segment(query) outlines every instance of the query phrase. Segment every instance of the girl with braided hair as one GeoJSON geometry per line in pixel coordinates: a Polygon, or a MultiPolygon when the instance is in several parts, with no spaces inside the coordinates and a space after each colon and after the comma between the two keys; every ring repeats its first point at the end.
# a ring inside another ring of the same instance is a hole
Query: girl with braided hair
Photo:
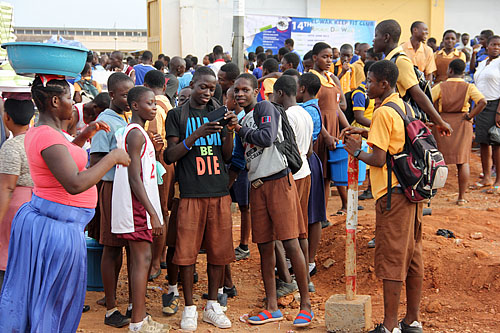
{"type": "MultiPolygon", "coordinates": [[[[12,222],[8,259],[4,282],[0,299],[0,332],[75,332],[81,317],[86,285],[86,248],[83,229],[93,216],[97,200],[97,193],[95,185],[114,164],[128,165],[131,159],[124,150],[116,149],[91,168],[86,169],[88,154],[78,144],[86,139],[78,138],[71,142],[66,139],[61,129],[63,121],[72,118],[72,102],[69,85],[62,77],[51,75],[38,75],[32,85],[32,96],[39,111],[38,123],[27,131],[25,139],[25,149],[34,185],[32,199],[20,207],[12,222]]],[[[110,128],[104,123],[98,122],[90,125],[85,135],[90,138],[97,130],[110,128]]]]}

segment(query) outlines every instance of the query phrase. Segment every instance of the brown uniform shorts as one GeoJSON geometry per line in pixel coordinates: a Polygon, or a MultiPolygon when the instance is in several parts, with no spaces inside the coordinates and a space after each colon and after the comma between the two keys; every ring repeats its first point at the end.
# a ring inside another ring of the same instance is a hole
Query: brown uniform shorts
{"type": "Polygon", "coordinates": [[[395,281],[405,281],[408,276],[421,277],[424,275],[424,269],[422,253],[422,229],[423,203],[416,204],[409,201],[404,194],[398,193],[392,193],[391,200],[391,210],[387,211],[387,194],[376,201],[376,227],[375,236],[376,240],[375,255],[375,274],[381,279],[395,281]]]}
{"type": "Polygon", "coordinates": [[[99,201],[100,215],[100,235],[99,244],[106,246],[120,247],[125,246],[129,243],[124,239],[119,239],[116,234],[111,234],[111,220],[112,202],[113,182],[106,181],[102,181],[102,185],[100,189],[98,197],[99,201]]]}
{"type": "Polygon", "coordinates": [[[298,238],[300,227],[303,218],[300,209],[300,201],[295,182],[290,173],[287,176],[272,180],[265,181],[258,189],[251,187],[250,194],[251,224],[252,222],[252,241],[255,243],[265,243],[276,240],[285,240],[298,238]]]}
{"type": "Polygon", "coordinates": [[[309,197],[311,186],[311,177],[309,174],[308,176],[295,181],[300,201],[300,208],[302,215],[302,221],[303,223],[299,225],[299,239],[308,239],[308,207],[309,197]]]}
{"type": "Polygon", "coordinates": [[[208,263],[214,265],[225,265],[234,261],[235,257],[232,234],[231,197],[228,195],[221,197],[197,198],[181,198],[179,204],[177,216],[177,233],[173,263],[179,265],[192,265],[196,263],[196,259],[199,251],[202,247],[206,250],[208,263]]]}

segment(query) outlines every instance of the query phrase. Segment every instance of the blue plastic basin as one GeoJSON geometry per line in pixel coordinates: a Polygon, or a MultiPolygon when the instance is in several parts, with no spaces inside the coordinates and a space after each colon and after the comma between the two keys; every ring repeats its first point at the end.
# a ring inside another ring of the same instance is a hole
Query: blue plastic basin
{"type": "Polygon", "coordinates": [[[62,75],[71,77],[75,77],[79,75],[83,69],[87,58],[87,49],[57,44],[52,44],[32,42],[14,42],[2,44],[2,47],[7,50],[8,58],[11,65],[17,74],[49,74],[62,75]]]}
{"type": "MultiPolygon", "coordinates": [[[[329,152],[329,158],[328,162],[330,170],[331,179],[336,186],[348,186],[348,153],[344,148],[344,144],[338,143],[335,150],[329,152]]],[[[366,165],[363,161],[359,161],[358,184],[362,185],[366,177],[366,165]]],[[[367,151],[368,146],[364,140],[362,146],[362,150],[367,151]]]]}
{"type": "Polygon", "coordinates": [[[95,239],[91,238],[86,235],[85,237],[87,249],[87,291],[104,291],[101,272],[101,263],[103,248],[95,239]]]}

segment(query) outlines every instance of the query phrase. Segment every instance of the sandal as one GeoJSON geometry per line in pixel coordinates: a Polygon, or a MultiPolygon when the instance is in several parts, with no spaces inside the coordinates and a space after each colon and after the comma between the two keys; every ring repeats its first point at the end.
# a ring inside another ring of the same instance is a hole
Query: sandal
{"type": "Polygon", "coordinates": [[[342,210],[338,210],[336,213],[329,215],[332,216],[343,216],[347,214],[347,212],[342,210]]]}
{"type": "Polygon", "coordinates": [[[179,302],[179,296],[175,296],[173,292],[170,292],[172,293],[162,295],[162,306],[163,304],[162,312],[164,315],[169,316],[176,314],[178,312],[179,302]]]}
{"type": "Polygon", "coordinates": [[[500,194],[500,186],[496,185],[498,186],[494,186],[489,189],[485,191],[485,193],[490,194],[500,194]]]}
{"type": "Polygon", "coordinates": [[[257,325],[264,324],[270,322],[279,321],[283,320],[283,316],[280,310],[275,311],[271,313],[269,311],[265,310],[261,312],[256,316],[253,316],[249,318],[248,318],[247,322],[251,324],[257,325]]]}
{"type": "Polygon", "coordinates": [[[301,327],[308,326],[311,322],[314,317],[314,315],[312,311],[310,313],[304,310],[301,310],[297,316],[293,323],[293,325],[297,327],[301,327]]]}
{"type": "Polygon", "coordinates": [[[479,182],[476,182],[476,183],[468,187],[472,190],[477,190],[485,187],[488,188],[492,186],[494,184],[483,184],[479,182]]]}
{"type": "Polygon", "coordinates": [[[463,206],[467,203],[469,202],[465,199],[458,199],[456,203],[458,206],[463,206]]]}
{"type": "Polygon", "coordinates": [[[157,278],[161,275],[161,268],[154,274],[149,276],[149,277],[148,281],[152,281],[157,278]]]}

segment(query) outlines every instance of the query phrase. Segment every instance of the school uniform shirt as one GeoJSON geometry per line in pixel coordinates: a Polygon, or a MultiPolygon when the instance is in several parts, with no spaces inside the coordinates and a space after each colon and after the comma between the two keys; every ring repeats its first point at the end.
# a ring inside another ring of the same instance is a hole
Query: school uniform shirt
{"type": "Polygon", "coordinates": [[[422,42],[416,51],[414,49],[410,41],[405,42],[407,43],[402,44],[402,48],[406,54],[419,69],[427,75],[431,74],[436,71],[436,66],[434,58],[434,54],[432,48],[431,48],[423,43],[422,42]]]}
{"type": "MultiPolygon", "coordinates": [[[[353,65],[349,64],[350,68],[339,80],[340,82],[342,91],[344,94],[356,88],[357,87],[354,83],[354,69],[353,65]]],[[[342,71],[342,63],[340,59],[337,62],[332,64],[330,68],[330,72],[334,73],[337,72],[336,76],[339,77],[339,76],[342,71]],[[334,68],[337,67],[337,69],[334,68]]]]}
{"type": "Polygon", "coordinates": [[[269,101],[269,94],[272,94],[273,92],[274,83],[278,80],[275,78],[268,78],[263,81],[261,88],[262,93],[261,96],[265,98],[265,100],[269,101]]]}
{"type": "MultiPolygon", "coordinates": [[[[189,152],[176,162],[176,169],[175,174],[179,182],[180,196],[182,198],[221,197],[229,194],[228,184],[229,179],[222,153],[222,139],[226,133],[225,127],[221,132],[215,133],[208,136],[197,139],[189,152]]],[[[203,110],[190,108],[185,131],[185,138],[189,137],[195,130],[203,124],[209,122],[208,117],[209,110],[206,106],[203,110]]],[[[181,117],[182,107],[177,107],[168,112],[166,124],[166,129],[167,137],[176,137],[181,138],[181,117]]]]}
{"type": "Polygon", "coordinates": [[[294,131],[297,144],[301,158],[303,163],[301,168],[293,176],[294,180],[298,180],[306,177],[311,174],[311,172],[307,158],[307,154],[309,150],[312,141],[313,123],[312,118],[304,108],[298,105],[287,108],[286,113],[287,117],[291,126],[294,131]]]}
{"type": "MultiPolygon", "coordinates": [[[[370,99],[369,102],[368,107],[366,107],[366,100],[368,96],[360,90],[355,90],[351,95],[353,107],[353,112],[359,111],[363,111],[364,117],[371,120],[372,119],[375,103],[375,99],[370,99]]],[[[362,128],[369,128],[360,124],[356,120],[355,119],[351,126],[362,128]]],[[[359,85],[366,90],[365,83],[363,82],[359,85]]]]}
{"type": "Polygon", "coordinates": [[[354,86],[357,87],[363,83],[366,79],[364,72],[364,68],[365,64],[364,63],[361,59],[359,59],[353,63],[352,64],[353,70],[354,68],[353,74],[353,78],[354,86]]]}
{"type": "MultiPolygon", "coordinates": [[[[468,86],[461,110],[463,112],[469,112],[470,108],[470,101],[471,99],[476,103],[485,97],[478,89],[474,84],[468,84],[468,86]]],[[[432,89],[432,94],[433,102],[438,101],[438,106],[437,110],[442,113],[442,94],[441,83],[436,85],[432,89]]],[[[448,82],[466,82],[461,78],[450,78],[445,81],[448,82]]],[[[451,111],[458,111],[456,110],[448,110],[451,111]]]]}
{"type": "Polygon", "coordinates": [[[182,89],[189,86],[193,76],[191,73],[187,72],[185,73],[184,73],[182,77],[177,77],[178,83],[179,83],[177,91],[177,94],[179,94],[182,89]]]}
{"type": "Polygon", "coordinates": [[[315,98],[298,105],[303,107],[309,114],[310,115],[313,122],[313,131],[312,135],[313,141],[316,141],[320,132],[321,132],[322,127],[321,112],[318,104],[318,100],[319,99],[315,98]]]}
{"type": "MultiPolygon", "coordinates": [[[[392,108],[384,105],[389,102],[393,102],[399,106],[405,112],[404,102],[397,93],[393,93],[383,101],[381,105],[374,113],[368,136],[367,143],[372,148],[375,146],[391,154],[395,154],[399,153],[403,150],[405,141],[405,130],[404,123],[400,115],[392,108]]],[[[383,167],[370,166],[370,178],[373,196],[377,200],[387,193],[387,185],[388,175],[387,165],[384,163],[383,167]]],[[[396,177],[393,171],[392,178],[392,187],[399,185],[396,177]]]]}
{"type": "Polygon", "coordinates": [[[160,134],[164,142],[164,147],[166,147],[166,137],[165,124],[167,116],[168,111],[172,109],[172,107],[168,99],[165,95],[156,95],[155,98],[157,111],[156,109],[156,115],[154,121],[146,121],[144,128],[147,132],[149,130],[155,134],[160,134]]]}
{"type": "Polygon", "coordinates": [[[214,61],[215,62],[209,65],[209,66],[214,72],[216,76],[217,79],[218,77],[218,73],[222,66],[226,64],[227,63],[223,60],[225,59],[218,59],[214,61]]]}
{"type": "Polygon", "coordinates": [[[401,46],[398,46],[391,51],[388,55],[387,54],[385,60],[390,60],[398,53],[404,54],[397,57],[396,63],[399,73],[397,83],[397,90],[402,98],[406,95],[407,90],[414,86],[418,84],[418,81],[414,69],[414,65],[409,57],[403,55],[406,55],[401,46]]]}
{"type": "Polygon", "coordinates": [[[479,90],[484,96],[487,101],[491,101],[496,100],[500,98],[500,56],[495,59],[491,60],[489,64],[486,63],[489,61],[484,61],[480,62],[478,66],[474,75],[474,81],[476,85],[479,90]]]}
{"type": "MultiPolygon", "coordinates": [[[[110,132],[106,132],[103,130],[101,130],[96,133],[92,139],[92,144],[90,149],[90,153],[108,153],[113,150],[117,148],[117,144],[115,134],[116,131],[121,128],[127,126],[127,121],[125,120],[123,115],[121,115],[110,109],[106,109],[97,117],[96,121],[103,121],[107,123],[110,128],[110,132]]],[[[113,167],[103,176],[102,181],[114,181],[115,167],[113,167]]]]}
{"type": "MultiPolygon", "coordinates": [[[[117,234],[132,233],[135,231],[134,217],[134,206],[132,196],[132,190],[130,186],[127,166],[117,165],[114,179],[112,199],[111,226],[112,233],[117,234]]],[[[137,128],[145,138],[145,142],[142,148],[141,161],[141,177],[144,188],[149,199],[158,217],[161,224],[163,225],[163,218],[159,195],[157,177],[155,149],[148,135],[140,125],[134,123],[127,125],[126,128],[115,133],[118,147],[127,151],[126,138],[130,131],[137,128]]],[[[150,215],[146,211],[147,229],[152,229],[150,215]]]]}
{"type": "Polygon", "coordinates": [[[447,77],[447,71],[450,63],[455,59],[462,59],[466,64],[466,57],[464,53],[456,49],[455,49],[447,55],[443,49],[435,53],[436,73],[435,83],[440,83],[438,82],[446,81],[447,77]]]}

